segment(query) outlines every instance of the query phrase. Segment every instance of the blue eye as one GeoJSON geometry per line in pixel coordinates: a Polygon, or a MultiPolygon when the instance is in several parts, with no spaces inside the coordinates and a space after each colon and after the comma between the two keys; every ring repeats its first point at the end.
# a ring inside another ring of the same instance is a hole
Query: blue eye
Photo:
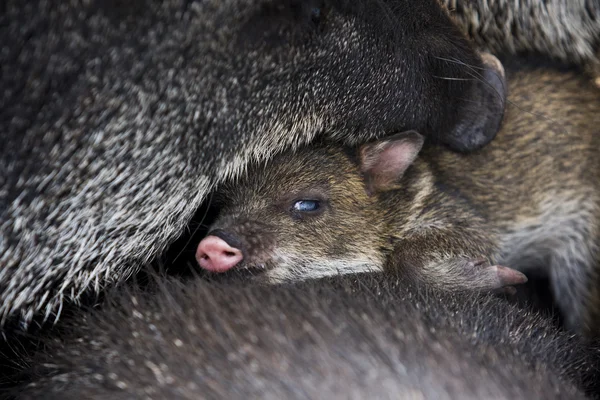
{"type": "Polygon", "coordinates": [[[301,200],[296,202],[295,202],[293,206],[294,211],[303,212],[310,212],[318,210],[320,207],[320,203],[319,201],[311,200],[301,200]]]}

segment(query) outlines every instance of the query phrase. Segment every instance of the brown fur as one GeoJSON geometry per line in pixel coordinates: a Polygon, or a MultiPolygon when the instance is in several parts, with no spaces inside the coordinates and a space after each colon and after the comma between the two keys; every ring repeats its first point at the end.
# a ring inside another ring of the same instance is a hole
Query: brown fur
{"type": "Polygon", "coordinates": [[[277,281],[388,267],[405,269],[405,273],[431,285],[460,289],[490,289],[520,282],[508,270],[495,267],[496,263],[524,271],[533,266],[542,267],[551,279],[554,294],[570,328],[588,334],[598,334],[599,301],[600,185],[600,94],[589,87],[583,78],[569,72],[563,73],[541,68],[534,71],[522,67],[509,76],[511,100],[502,130],[489,146],[473,154],[462,155],[434,147],[425,148],[401,178],[393,184],[376,186],[376,193],[370,196],[361,170],[359,153],[328,144],[279,157],[269,165],[251,168],[247,178],[225,187],[221,193],[222,216],[211,228],[227,230],[240,237],[247,267],[263,267],[266,271],[255,278],[277,281]],[[290,209],[296,200],[319,200],[323,206],[317,213],[298,213],[290,209]]]}

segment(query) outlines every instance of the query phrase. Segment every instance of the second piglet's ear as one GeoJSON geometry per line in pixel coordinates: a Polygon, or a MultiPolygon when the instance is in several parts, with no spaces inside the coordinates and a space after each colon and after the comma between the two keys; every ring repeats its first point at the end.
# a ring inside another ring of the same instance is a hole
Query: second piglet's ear
{"type": "Polygon", "coordinates": [[[377,192],[382,192],[397,187],[397,183],[409,166],[414,162],[424,143],[424,137],[415,131],[407,131],[388,137],[382,139],[376,142],[366,144],[360,147],[360,156],[361,170],[364,176],[368,193],[371,195],[377,192]]]}

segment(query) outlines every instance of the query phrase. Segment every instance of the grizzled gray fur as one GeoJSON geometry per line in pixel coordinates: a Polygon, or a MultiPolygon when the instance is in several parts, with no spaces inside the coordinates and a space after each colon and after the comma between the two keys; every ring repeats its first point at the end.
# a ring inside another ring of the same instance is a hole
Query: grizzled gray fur
{"type": "Polygon", "coordinates": [[[503,114],[504,96],[488,89],[485,81],[470,79],[472,73],[460,63],[486,70],[490,77],[498,73],[488,68],[435,0],[413,1],[227,0],[198,1],[164,0],[54,2],[10,0],[2,5],[0,17],[1,74],[0,223],[0,322],[17,313],[26,323],[37,311],[50,316],[65,299],[76,299],[88,288],[98,291],[109,283],[122,280],[165,249],[182,232],[186,223],[215,183],[242,172],[250,159],[263,160],[282,150],[311,141],[316,135],[327,134],[348,144],[412,127],[461,151],[481,147],[495,135],[503,114]]]}
{"type": "Polygon", "coordinates": [[[411,128],[461,151],[479,148],[493,138],[504,109],[502,88],[489,89],[484,79],[497,72],[486,66],[435,1],[382,0],[378,1],[324,0],[159,0],[54,2],[47,0],[7,0],[0,7],[0,142],[0,324],[13,316],[27,324],[35,314],[57,317],[65,300],[75,300],[88,289],[96,292],[133,274],[139,265],[159,255],[179,234],[214,185],[243,171],[250,159],[260,160],[332,132],[331,138],[349,144],[411,128]],[[483,71],[484,81],[472,78],[472,70],[483,71]]]}
{"type": "Polygon", "coordinates": [[[26,381],[17,391],[19,399],[125,399],[136,398],[173,399],[252,399],[366,399],[584,399],[586,390],[592,395],[597,380],[600,349],[586,346],[577,338],[560,331],[546,318],[493,297],[440,293],[424,288],[413,287],[398,278],[374,274],[355,275],[338,276],[329,280],[315,280],[295,286],[212,285],[202,281],[183,283],[172,281],[158,283],[158,293],[134,288],[112,297],[102,310],[96,310],[65,324],[74,331],[50,342],[47,348],[31,359],[26,381]]]}
{"type": "Polygon", "coordinates": [[[600,0],[481,0],[442,0],[441,2],[451,11],[451,15],[459,24],[465,33],[481,47],[496,53],[529,53],[548,54],[553,58],[569,64],[582,66],[596,78],[596,84],[600,87],[600,0]]]}

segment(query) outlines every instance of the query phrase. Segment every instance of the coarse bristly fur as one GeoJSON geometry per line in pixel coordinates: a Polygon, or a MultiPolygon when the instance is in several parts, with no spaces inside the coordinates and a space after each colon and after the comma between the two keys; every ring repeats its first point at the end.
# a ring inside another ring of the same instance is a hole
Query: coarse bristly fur
{"type": "Polygon", "coordinates": [[[98,291],[109,283],[122,281],[143,263],[159,255],[178,235],[215,183],[244,171],[249,160],[265,160],[280,151],[306,143],[327,130],[338,140],[349,144],[412,127],[456,149],[469,151],[483,145],[494,137],[504,109],[503,96],[486,90],[487,83],[472,79],[469,67],[489,69],[435,0],[412,1],[286,0],[159,0],[58,2],[9,0],[0,7],[1,74],[0,119],[0,323],[13,316],[26,323],[37,313],[56,317],[64,300],[75,300],[87,289],[98,291]],[[487,96],[480,105],[469,101],[487,96]]]}
{"type": "Polygon", "coordinates": [[[223,185],[216,198],[221,210],[208,235],[198,246],[197,261],[203,266],[202,249],[205,241],[214,238],[238,249],[243,255],[232,268],[245,268],[256,272],[251,278],[268,282],[314,278],[332,274],[399,268],[405,273],[429,285],[451,289],[496,290],[524,282],[527,278],[515,270],[526,271],[533,267],[540,268],[550,281],[553,295],[568,328],[591,337],[600,337],[600,156],[600,93],[576,72],[514,61],[507,71],[510,102],[501,130],[490,144],[476,152],[462,154],[434,147],[422,148],[422,137],[412,130],[350,148],[328,142],[277,155],[270,163],[251,166],[247,176],[223,185]],[[298,211],[298,202],[316,204],[308,211],[298,211]]]}
{"type": "MultiPolygon", "coordinates": [[[[310,141],[327,127],[337,134],[336,139],[350,144],[405,128],[442,135],[439,139],[460,148],[475,147],[492,138],[467,129],[475,116],[493,116],[493,110],[469,109],[469,99],[485,85],[470,78],[468,66],[481,67],[481,62],[432,1],[372,1],[214,0],[196,1],[162,0],[54,2],[10,0],[0,5],[0,66],[0,141],[0,323],[14,316],[26,325],[35,314],[57,317],[64,300],[76,300],[86,290],[96,291],[113,282],[121,282],[146,261],[161,253],[182,231],[188,219],[216,182],[245,170],[248,159],[267,159],[279,151],[310,141]]],[[[464,12],[479,16],[484,11],[468,8],[464,12]]],[[[493,37],[504,42],[510,37],[493,37]]],[[[527,9],[522,20],[531,17],[527,9]]]]}
{"type": "Polygon", "coordinates": [[[600,87],[600,2],[596,0],[462,0],[440,0],[450,11],[450,15],[457,21],[462,30],[482,48],[495,53],[534,53],[548,55],[555,59],[570,64],[584,67],[594,78],[596,85],[600,87]]]}
{"type": "Polygon", "coordinates": [[[103,307],[64,321],[65,335],[47,342],[43,349],[29,359],[30,368],[21,375],[22,384],[11,392],[18,399],[128,399],[132,398],[181,399],[213,398],[310,399],[320,398],[345,399],[383,398],[396,399],[584,399],[586,393],[597,396],[600,349],[584,343],[577,337],[556,329],[551,321],[530,310],[522,309],[492,296],[442,292],[423,288],[418,290],[400,277],[375,274],[361,274],[341,276],[294,285],[266,286],[208,283],[200,280],[184,283],[159,279],[158,290],[143,291],[134,287],[109,296],[103,307]]]}

